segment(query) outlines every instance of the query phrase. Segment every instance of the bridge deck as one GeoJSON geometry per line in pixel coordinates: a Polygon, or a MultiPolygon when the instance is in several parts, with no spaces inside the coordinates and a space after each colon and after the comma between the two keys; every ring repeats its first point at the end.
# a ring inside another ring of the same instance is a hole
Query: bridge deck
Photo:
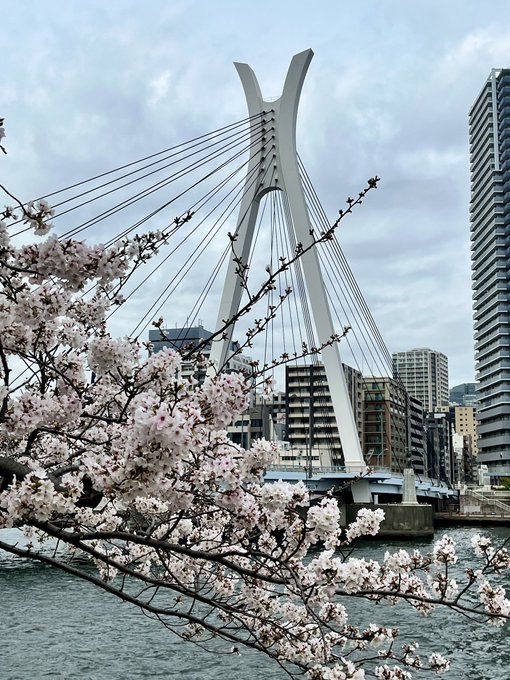
{"type": "MultiPolygon", "coordinates": [[[[360,477],[368,480],[371,493],[381,495],[402,495],[403,475],[385,468],[371,469],[368,473],[363,473],[358,469],[351,469],[344,467],[315,468],[311,471],[289,466],[270,466],[265,475],[265,481],[270,482],[281,480],[293,483],[303,481],[310,490],[325,491],[360,477]]],[[[458,491],[437,480],[421,476],[416,478],[416,494],[422,498],[434,498],[453,501],[458,499],[458,491]]]]}

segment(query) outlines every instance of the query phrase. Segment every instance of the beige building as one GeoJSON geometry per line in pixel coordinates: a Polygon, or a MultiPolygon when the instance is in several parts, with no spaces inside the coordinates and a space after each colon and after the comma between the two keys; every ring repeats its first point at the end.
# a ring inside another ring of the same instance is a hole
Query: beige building
{"type": "Polygon", "coordinates": [[[453,406],[455,417],[455,432],[461,435],[467,435],[471,437],[472,452],[474,456],[478,456],[477,437],[477,432],[476,409],[472,406],[453,406]]]}

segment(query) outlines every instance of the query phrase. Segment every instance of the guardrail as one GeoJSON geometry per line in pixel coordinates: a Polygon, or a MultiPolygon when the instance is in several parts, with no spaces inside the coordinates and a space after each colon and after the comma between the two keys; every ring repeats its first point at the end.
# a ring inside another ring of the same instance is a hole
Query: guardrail
{"type": "Polygon", "coordinates": [[[343,473],[361,475],[366,471],[367,468],[350,467],[342,466],[314,466],[310,469],[307,465],[282,465],[275,464],[268,466],[267,470],[291,472],[307,472],[313,474],[343,473]]]}
{"type": "MultiPolygon", "coordinates": [[[[391,476],[395,478],[403,479],[403,474],[386,467],[376,467],[368,466],[364,470],[357,467],[335,466],[315,466],[310,470],[309,466],[301,465],[283,465],[273,464],[268,466],[267,471],[297,472],[301,472],[312,476],[335,473],[351,474],[357,476],[361,474],[365,474],[369,468],[371,473],[383,473],[391,476]]],[[[416,484],[425,484],[438,487],[445,486],[445,482],[440,482],[439,480],[416,474],[416,484]]]]}
{"type": "Polygon", "coordinates": [[[500,499],[506,499],[510,501],[510,491],[498,490],[485,490],[481,491],[475,488],[475,491],[478,491],[483,494],[491,498],[500,499]]]}
{"type": "Polygon", "coordinates": [[[365,474],[369,469],[371,473],[386,473],[393,476],[402,478],[403,474],[399,472],[393,471],[389,468],[385,467],[381,467],[367,466],[366,468],[337,466],[323,466],[321,467],[315,466],[310,469],[308,466],[302,465],[284,465],[272,464],[267,467],[267,470],[291,472],[303,472],[314,475],[319,474],[341,473],[357,475],[365,474]]]}
{"type": "MultiPolygon", "coordinates": [[[[316,478],[322,476],[327,477],[328,474],[340,473],[351,475],[355,477],[363,476],[365,471],[355,468],[343,466],[331,466],[315,467],[311,470],[305,466],[289,465],[280,465],[274,464],[267,467],[267,472],[288,472],[301,473],[305,479],[316,478]]],[[[388,468],[370,468],[370,475],[363,478],[376,485],[379,481],[384,484],[384,480],[390,478],[393,482],[397,479],[403,483],[403,474],[398,472],[393,471],[388,468]],[[380,478],[378,480],[378,473],[383,473],[380,478]]],[[[451,487],[448,487],[445,483],[438,480],[427,477],[416,475],[415,479],[417,490],[426,492],[432,490],[441,492],[450,490],[458,492],[451,487]]],[[[452,495],[448,493],[445,495],[452,495]]]]}
{"type": "Polygon", "coordinates": [[[494,498],[489,497],[485,495],[485,493],[477,491],[473,489],[468,489],[466,494],[471,496],[482,502],[497,508],[510,515],[510,505],[504,503],[494,498]]]}

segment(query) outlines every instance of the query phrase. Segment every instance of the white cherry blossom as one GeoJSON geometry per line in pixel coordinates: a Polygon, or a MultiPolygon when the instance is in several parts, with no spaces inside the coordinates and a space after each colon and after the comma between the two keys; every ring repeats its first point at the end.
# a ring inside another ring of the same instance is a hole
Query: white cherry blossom
{"type": "MultiPolygon", "coordinates": [[[[265,653],[298,677],[322,680],[407,679],[421,671],[447,672],[448,661],[435,652],[421,659],[414,643],[395,644],[399,632],[377,621],[361,627],[350,601],[355,597],[395,605],[404,602],[425,616],[441,605],[454,611],[464,605],[473,615],[499,626],[510,617],[510,604],[497,578],[510,568],[508,551],[479,536],[472,539],[476,563],[461,569],[452,539],[444,535],[428,554],[398,550],[377,561],[349,554],[357,537],[377,535],[385,514],[381,508],[361,509],[352,525],[343,528],[341,507],[332,495],[312,504],[305,484],[282,481],[264,484],[264,472],[277,453],[276,443],[259,440],[248,451],[230,441],[226,429],[248,406],[250,385],[242,376],[228,373],[208,376],[202,385],[182,375],[182,356],[171,348],[148,357],[136,339],[111,337],[105,321],[112,306],[119,302],[126,277],[165,241],[167,235],[158,231],[106,247],[48,234],[53,210],[43,200],[24,205],[22,220],[35,231],[37,241],[15,247],[8,236],[14,210],[6,209],[0,218],[0,527],[20,527],[29,535],[55,539],[97,566],[97,577],[85,568],[80,575],[137,605],[189,641],[222,638],[228,649],[246,644],[265,653]],[[17,382],[11,374],[21,360],[30,370],[17,382]],[[468,591],[477,596],[477,603],[458,599],[468,591]]],[[[0,547],[34,559],[36,553],[0,541],[0,547]]],[[[54,555],[51,561],[65,571],[69,562],[54,555]]],[[[374,617],[379,618],[382,608],[374,608],[374,617]]]]}

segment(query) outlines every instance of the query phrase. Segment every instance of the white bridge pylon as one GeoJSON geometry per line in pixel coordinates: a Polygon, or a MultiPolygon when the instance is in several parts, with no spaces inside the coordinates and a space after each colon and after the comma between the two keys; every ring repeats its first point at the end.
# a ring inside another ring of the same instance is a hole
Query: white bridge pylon
{"type": "MultiPolygon", "coordinates": [[[[281,97],[273,101],[264,101],[256,76],[248,64],[235,63],[246,97],[251,124],[252,155],[247,170],[247,177],[241,202],[236,230],[235,253],[229,263],[220,305],[216,330],[222,328],[227,320],[233,318],[239,310],[243,289],[238,259],[244,264],[248,264],[261,198],[269,191],[282,191],[286,193],[292,219],[287,228],[295,230],[295,243],[301,243],[305,249],[312,241],[311,224],[298,167],[296,147],[296,125],[298,105],[302,86],[314,52],[309,49],[294,56],[289,67],[281,97]],[[256,172],[259,180],[253,181],[256,172]]],[[[323,348],[321,353],[343,450],[345,465],[361,472],[366,469],[355,421],[349,398],[338,345],[334,343],[323,348]]],[[[335,333],[316,248],[313,247],[303,254],[301,262],[312,311],[318,341],[321,345],[329,340],[335,333]]],[[[233,330],[231,325],[223,339],[212,343],[210,358],[214,366],[223,366],[230,346],[233,330]]]]}

